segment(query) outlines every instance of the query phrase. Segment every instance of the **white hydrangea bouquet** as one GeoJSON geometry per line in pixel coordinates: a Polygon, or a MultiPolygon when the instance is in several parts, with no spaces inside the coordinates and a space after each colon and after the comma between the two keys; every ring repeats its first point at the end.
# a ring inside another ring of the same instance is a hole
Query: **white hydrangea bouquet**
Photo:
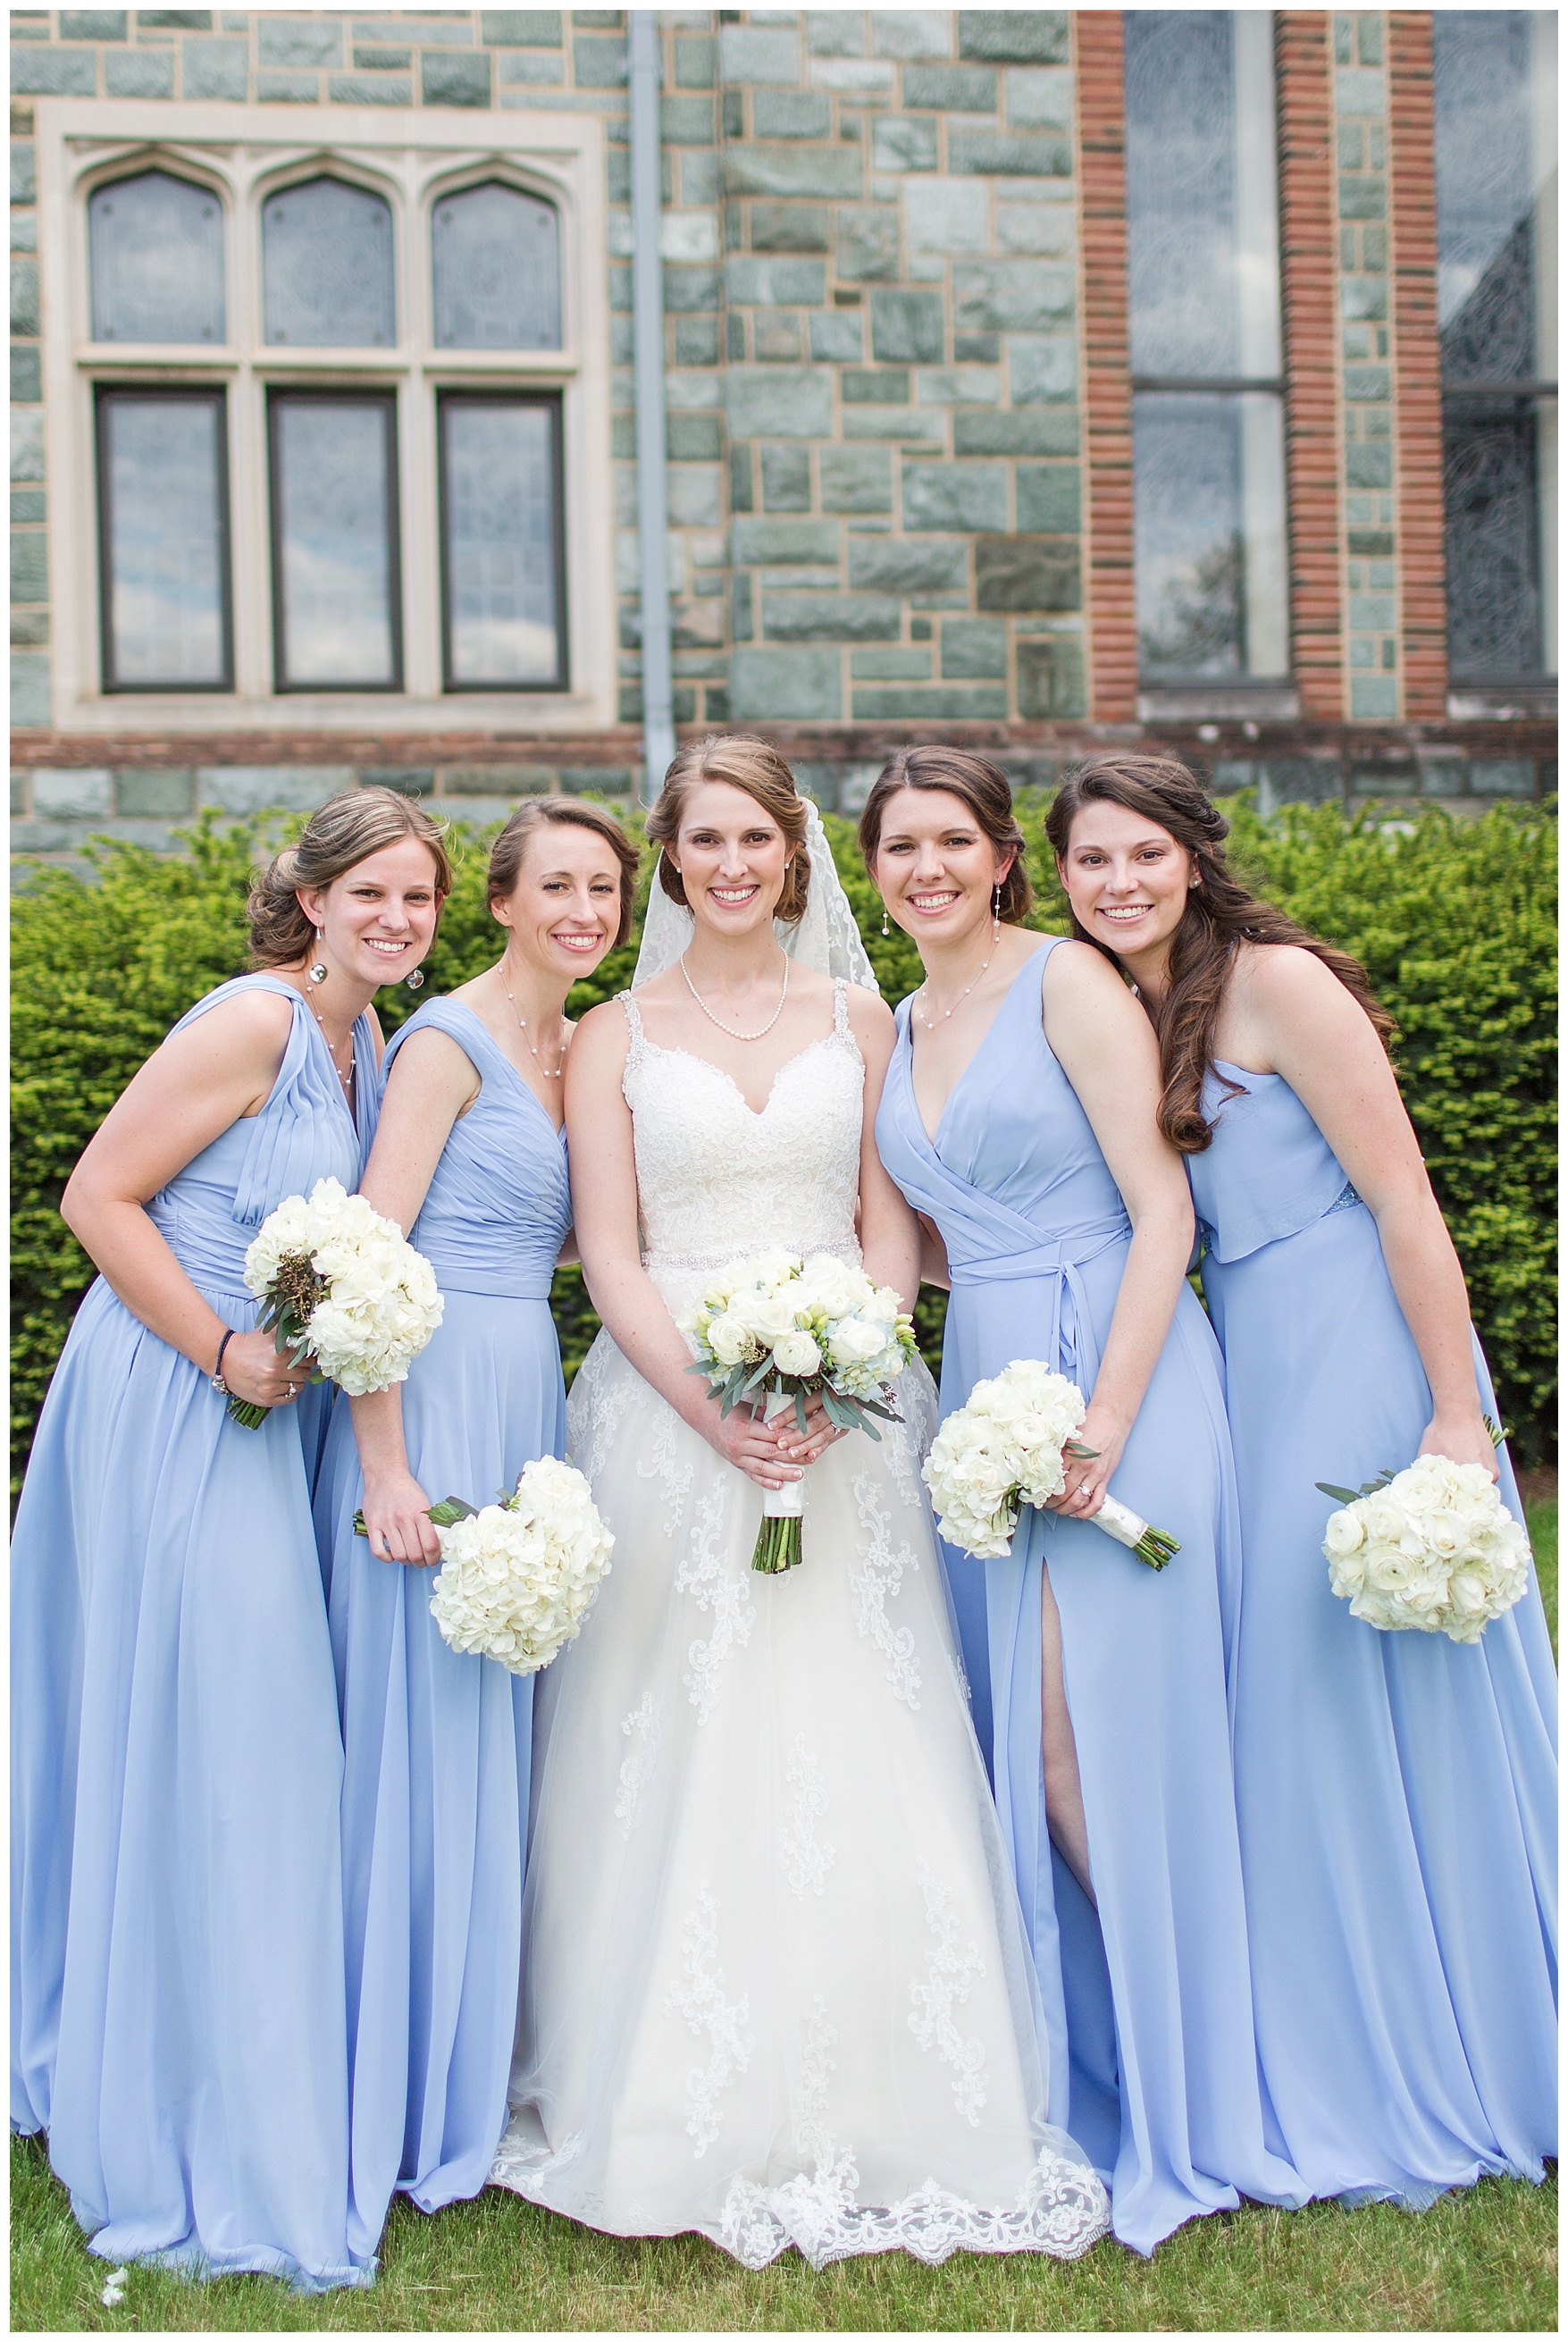
{"type": "MultiPolygon", "coordinates": [[[[444,1306],[431,1266],[404,1238],[396,1225],[332,1177],[318,1180],[310,1196],[288,1196],[266,1219],[245,1255],[244,1276],[247,1289],[263,1303],[260,1327],[274,1334],[278,1348],[312,1361],[314,1379],[329,1379],[356,1396],[405,1379],[409,1366],[441,1324],[444,1306]]],[[[227,1413],[248,1428],[262,1425],[269,1409],[231,1396],[227,1413]]]]}
{"type": "MultiPolygon", "coordinates": [[[[1065,1488],[1064,1456],[1088,1457],[1094,1454],[1074,1438],[1087,1412],[1083,1395],[1071,1380],[1037,1361],[1024,1359],[1011,1362],[999,1376],[976,1383],[966,1404],[944,1420],[922,1468],[944,1538],[979,1559],[998,1558],[1008,1552],[1023,1504],[1042,1506],[1065,1488]]],[[[1181,1549],[1177,1541],[1108,1496],[1091,1521],[1158,1571],[1181,1549]]]]}
{"type": "MultiPolygon", "coordinates": [[[[513,1494],[478,1510],[462,1498],[449,1497],[429,1507],[429,1517],[440,1534],[441,1566],[433,1582],[430,1610],[444,1640],[454,1651],[491,1657],[513,1673],[524,1676],[547,1666],[565,1643],[575,1638],[609,1567],[614,1540],[593,1502],[588,1482],[578,1469],[551,1456],[526,1464],[513,1494]]],[[[354,1532],[365,1535],[363,1514],[355,1512],[354,1532]]]]}
{"type": "MultiPolygon", "coordinates": [[[[1357,1492],[1322,1483],[1315,1485],[1342,1502],[1326,1524],[1323,1546],[1333,1594],[1348,1601],[1353,1615],[1382,1631],[1443,1632],[1457,1643],[1476,1643],[1488,1622],[1514,1606],[1529,1587],[1530,1548],[1524,1529],[1507,1510],[1491,1476],[1481,1464],[1457,1464],[1439,1455],[1423,1455],[1399,1474],[1384,1473],[1357,1492]]],[[[1503,1436],[1489,1423],[1495,1441],[1503,1436]]]]}
{"type": "MultiPolygon", "coordinates": [[[[894,1288],[874,1286],[864,1272],[825,1253],[804,1258],[779,1248],[732,1265],[706,1286],[698,1303],[679,1323],[696,1346],[698,1357],[690,1371],[704,1376],[720,1399],[722,1415],[743,1402],[769,1420],[793,1406],[800,1430],[806,1431],[806,1401],[816,1395],[831,1422],[843,1430],[860,1428],[880,1440],[873,1417],[900,1421],[885,1394],[917,1351],[913,1323],[894,1288]]],[[[758,1571],[774,1575],[800,1563],[804,1481],[764,1492],[764,1515],[751,1565],[758,1571]]]]}

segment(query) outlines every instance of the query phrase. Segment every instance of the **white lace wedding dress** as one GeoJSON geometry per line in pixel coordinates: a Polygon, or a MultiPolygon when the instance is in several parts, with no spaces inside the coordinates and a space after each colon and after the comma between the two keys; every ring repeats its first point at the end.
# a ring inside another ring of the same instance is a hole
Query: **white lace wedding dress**
{"type": "MultiPolygon", "coordinates": [[[[917,1463],[934,1425],[934,1391],[922,1365],[904,1376],[896,1397],[908,1423],[843,1439],[809,1470],[801,1566],[772,1578],[750,1570],[761,1492],[678,1418],[601,1333],[570,1396],[569,1446],[616,1539],[613,1566],[580,1637],[540,1679],[520,2017],[509,2120],[492,2177],[531,2199],[613,2234],[702,2233],[754,2268],[794,2243],[812,2263],[899,2247],[934,2263],[955,2249],[1078,2256],[1108,2228],[1106,2195],[1080,2150],[1044,2123],[1044,2031],[1022,1922],[969,1713],[917,1463]]],[[[721,1069],[645,1040],[633,997],[624,1093],[633,1114],[646,1267],[676,1314],[713,1270],[768,1243],[859,1260],[854,1226],[864,1076],[837,986],[834,1030],[784,1066],[759,1116],[721,1069]]]]}

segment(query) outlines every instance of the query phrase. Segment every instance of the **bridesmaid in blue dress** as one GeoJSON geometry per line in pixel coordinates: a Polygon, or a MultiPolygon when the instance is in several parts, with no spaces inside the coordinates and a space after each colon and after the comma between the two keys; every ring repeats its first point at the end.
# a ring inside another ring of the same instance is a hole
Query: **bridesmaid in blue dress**
{"type": "Polygon", "coordinates": [[[1025,1507],[1011,1556],[982,1565],[947,1549],[982,1744],[991,1743],[996,1795],[1031,1937],[1058,2075],[1071,2092],[1050,2108],[1112,2184],[1114,2233],[1145,2254],[1185,2219],[1253,2196],[1293,2203],[1303,2194],[1291,2168],[1266,2150],[1253,2030],[1241,1875],[1232,1788],[1224,1664],[1237,1614],[1239,1536],[1218,1351],[1184,1276],[1193,1226],[1177,1155],[1157,1136],[1158,1056],[1126,990],[1082,946],[1013,926],[1030,902],[1007,783],[995,767],[965,751],[931,747],[899,754],[873,788],[860,843],[888,910],[919,946],[927,981],[898,1011],[900,1032],[876,1126],[881,1157],[928,1229],[927,1273],[951,1284],[941,1390],[944,1415],[963,1405],[976,1381],[1026,1356],[1073,1376],[1091,1402],[1080,1437],[1097,1455],[1073,1462],[1054,1513],[1025,1507]],[[1181,1540],[1181,1553],[1158,1575],[1088,1522],[1114,1478],[1114,1495],[1181,1540]]]}
{"type": "Polygon", "coordinates": [[[329,801],[251,895],[253,973],[220,986],[185,1016],[107,1115],[66,1186],[63,1214],[102,1272],[79,1308],[41,1413],[15,1524],[12,1579],[12,2124],[43,2132],[94,2252],[113,2262],[145,2257],[198,2275],[264,2270],[311,2290],[370,2281],[375,2263],[347,2244],[348,2130],[337,1831],[342,1759],[326,1616],[311,1515],[313,1463],[330,1393],[278,1354],[242,1280],[245,1248],[274,1207],[329,1175],[353,1188],[373,1129],[379,1038],[369,1004],[377,986],[417,969],[451,878],[439,827],[403,796],[374,787],[329,801]],[[230,1393],[272,1410],[255,1430],[227,1419],[230,1393]]]}
{"type": "Polygon", "coordinates": [[[495,841],[487,877],[488,903],[508,937],[501,961],[450,996],[425,1004],[389,1044],[382,1115],[362,1190],[431,1261],[445,1302],[444,1322],[403,1385],[337,1410],[317,1497],[345,1745],[343,1848],[351,2121],[350,2247],[372,2256],[396,2187],[428,2213],[484,2187],[504,2127],[517,2006],[534,1679],[445,1645],[430,1613],[431,1570],[440,1555],[427,1505],[450,1495],[488,1504],[535,1457],[563,1452],[564,1388],[548,1294],[571,1217],[562,1109],[567,989],[629,933],[637,854],[612,816],[588,801],[552,798],[522,807],[495,841]],[[353,1515],[362,1504],[368,1536],[353,1535],[353,1515]]]}
{"type": "Polygon", "coordinates": [[[1314,2194],[1427,2203],[1442,2190],[1502,2171],[1537,2180],[1556,2147],[1556,1678],[1538,1587],[1468,1646],[1439,1635],[1374,1630],[1332,1594],[1321,1539],[1333,1503],[1314,1483],[1360,1484],[1426,1451],[1486,1466],[1515,1518],[1524,1517],[1513,1470],[1483,1423],[1498,1406],[1469,1318],[1465,1287],[1383,1045],[1390,1030],[1358,965],[1259,901],[1224,868],[1225,820],[1176,761],[1116,756],[1094,759],[1064,786],[1047,825],[1080,931],[1133,976],[1164,1046],[1163,1125],[1187,1158],[1204,1240],[1203,1290],[1223,1349],[1240,1491],[1246,1586],[1234,1675],[1235,1767],[1260,2052],[1278,2142],[1314,2194]]]}

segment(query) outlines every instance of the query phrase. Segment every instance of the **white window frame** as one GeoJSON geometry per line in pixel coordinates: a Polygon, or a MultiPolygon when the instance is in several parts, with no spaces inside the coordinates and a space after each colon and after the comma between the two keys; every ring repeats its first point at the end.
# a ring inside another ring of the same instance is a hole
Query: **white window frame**
{"type": "Polygon", "coordinates": [[[595,116],[528,113],[472,119],[418,109],[39,100],[36,125],[54,647],[53,705],[55,728],[75,733],[243,730],[395,732],[596,730],[616,722],[608,290],[603,126],[595,116]],[[101,677],[95,395],[99,384],[226,387],[235,684],[234,691],[105,693],[101,677]],[[404,683],[402,692],[275,692],[266,411],[269,386],[386,387],[396,392],[404,683]],[[569,690],[443,692],[436,393],[464,387],[559,391],[563,410],[569,690]],[[214,188],[224,204],[228,339],[221,348],[92,342],[86,198],[103,181],[154,166],[214,188]],[[388,351],[282,347],[262,340],[260,205],[275,187],[328,174],[383,194],[394,213],[398,341],[388,351]],[[563,349],[538,353],[437,350],[434,343],[429,232],[432,205],[444,193],[494,177],[554,203],[561,219],[563,349]]]}

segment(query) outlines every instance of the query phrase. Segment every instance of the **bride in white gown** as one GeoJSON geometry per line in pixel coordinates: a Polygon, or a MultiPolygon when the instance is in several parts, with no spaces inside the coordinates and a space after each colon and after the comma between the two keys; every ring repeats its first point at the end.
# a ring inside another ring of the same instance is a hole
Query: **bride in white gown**
{"type": "Polygon", "coordinates": [[[766,1246],[831,1252],[914,1295],[916,1228],[876,1157],[871,1130],[894,1036],[815,818],[770,745],[734,737],[683,749],[648,826],[666,847],[639,966],[663,972],[583,1020],[572,1046],[566,1110],[577,1229],[589,1286],[605,1326],[571,1393],[569,1446],[616,1539],[613,1567],[579,1640],[541,1677],[513,2111],[492,2177],[538,2203],[617,2235],[703,2234],[753,2267],[795,2244],[812,2263],[899,2247],[935,2262],[955,2249],[1077,2256],[1108,2228],[1105,2192],[1076,2146],[1045,2124],[1044,2034],[1024,1930],[969,1711],[917,1463],[934,1426],[934,1392],[923,1365],[905,1372],[881,1444],[811,1417],[809,1440],[718,1409],[674,1321],[713,1272],[766,1246]],[[762,1492],[808,1467],[803,1565],[780,1577],[751,1571],[762,1492]]]}

